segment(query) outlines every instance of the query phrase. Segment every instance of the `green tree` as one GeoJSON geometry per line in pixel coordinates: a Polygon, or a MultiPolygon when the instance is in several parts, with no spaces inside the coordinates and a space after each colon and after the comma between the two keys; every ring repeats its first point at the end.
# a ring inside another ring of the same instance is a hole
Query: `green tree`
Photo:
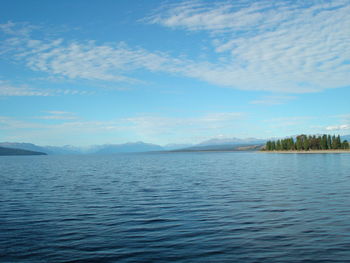
{"type": "Polygon", "coordinates": [[[272,141],[271,146],[271,150],[274,151],[276,150],[276,142],[274,141],[272,141]]]}
{"type": "Polygon", "coordinates": [[[297,136],[296,141],[296,149],[299,151],[303,150],[303,140],[302,136],[297,136]]]}
{"type": "Polygon", "coordinates": [[[266,149],[267,151],[271,151],[272,149],[272,145],[271,147],[272,142],[271,141],[267,141],[266,144],[266,149]]]}
{"type": "Polygon", "coordinates": [[[288,150],[287,141],[286,139],[282,139],[281,142],[281,149],[284,150],[288,150]]]}
{"type": "Polygon", "coordinates": [[[318,150],[322,149],[321,144],[322,138],[323,137],[319,136],[316,138],[316,142],[317,148],[318,150]]]}
{"type": "Polygon", "coordinates": [[[314,134],[313,136],[309,136],[308,139],[309,141],[309,145],[310,149],[315,150],[317,149],[317,144],[316,137],[314,134]]]}
{"type": "Polygon", "coordinates": [[[327,135],[324,134],[321,139],[320,145],[322,150],[326,150],[328,149],[327,140],[327,135]]]}
{"type": "Polygon", "coordinates": [[[332,145],[331,149],[336,149],[337,145],[336,138],[334,134],[332,137],[332,145]]]}
{"type": "Polygon", "coordinates": [[[287,142],[288,146],[288,150],[295,150],[295,146],[294,139],[293,138],[289,138],[287,142]]]}
{"type": "Polygon", "coordinates": [[[327,138],[327,149],[332,149],[332,140],[330,135],[328,135],[327,138]]]}
{"type": "Polygon", "coordinates": [[[338,135],[335,140],[336,140],[336,149],[341,149],[342,143],[341,142],[340,135],[338,135]]]}
{"type": "Polygon", "coordinates": [[[303,149],[307,151],[309,150],[310,146],[310,141],[308,137],[306,135],[303,141],[303,149]]]}
{"type": "Polygon", "coordinates": [[[276,150],[280,151],[281,149],[282,151],[281,142],[280,140],[279,140],[277,140],[276,145],[276,150]]]}
{"type": "Polygon", "coordinates": [[[279,139],[276,141],[267,141],[265,147],[266,151],[276,151],[274,150],[283,151],[296,150],[300,151],[303,150],[307,151],[311,149],[312,150],[316,150],[339,149],[349,149],[350,146],[348,141],[341,141],[340,135],[335,136],[335,135],[331,136],[325,134],[321,136],[311,135],[307,135],[303,134],[298,136],[297,136],[295,141],[291,136],[291,138],[279,139]]]}
{"type": "Polygon", "coordinates": [[[346,150],[350,148],[349,142],[346,140],[345,139],[342,143],[342,149],[346,150]]]}

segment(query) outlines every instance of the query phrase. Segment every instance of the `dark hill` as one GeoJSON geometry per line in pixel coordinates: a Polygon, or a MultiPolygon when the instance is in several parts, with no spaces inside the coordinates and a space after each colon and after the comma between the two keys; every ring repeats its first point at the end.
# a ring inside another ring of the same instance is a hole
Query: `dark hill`
{"type": "Polygon", "coordinates": [[[26,150],[20,149],[16,149],[10,148],[0,147],[0,156],[6,156],[23,155],[46,155],[46,153],[33,151],[26,150]]]}

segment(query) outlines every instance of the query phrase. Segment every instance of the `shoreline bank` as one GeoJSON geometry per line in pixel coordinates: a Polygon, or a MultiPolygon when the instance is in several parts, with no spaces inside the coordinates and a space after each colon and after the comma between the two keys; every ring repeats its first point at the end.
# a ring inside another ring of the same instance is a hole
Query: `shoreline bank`
{"type": "Polygon", "coordinates": [[[291,154],[318,154],[323,153],[321,154],[328,153],[326,154],[333,153],[350,153],[350,150],[318,150],[300,151],[293,150],[291,151],[259,151],[262,153],[274,153],[291,154]]]}

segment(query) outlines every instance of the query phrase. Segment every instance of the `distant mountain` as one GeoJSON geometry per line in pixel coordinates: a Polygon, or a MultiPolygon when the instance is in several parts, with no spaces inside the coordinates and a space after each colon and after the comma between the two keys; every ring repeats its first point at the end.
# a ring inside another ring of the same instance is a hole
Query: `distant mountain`
{"type": "Polygon", "coordinates": [[[81,148],[67,145],[62,147],[52,146],[38,146],[34,144],[28,143],[22,143],[4,142],[0,143],[0,147],[4,147],[14,149],[25,149],[23,150],[42,152],[50,155],[73,154],[106,154],[111,153],[134,152],[161,151],[165,150],[161,146],[153,144],[150,144],[142,142],[129,143],[121,144],[111,144],[92,146],[88,148],[81,148]]]}
{"type": "Polygon", "coordinates": [[[99,146],[96,146],[94,149],[90,150],[90,153],[97,154],[101,154],[120,153],[142,152],[157,151],[162,151],[164,150],[161,146],[153,144],[150,144],[142,142],[134,142],[136,143],[115,144],[111,144],[99,146]]]}
{"type": "Polygon", "coordinates": [[[43,148],[48,152],[51,154],[59,155],[70,154],[76,155],[77,154],[82,154],[83,152],[83,150],[81,148],[68,145],[60,147],[54,146],[44,146],[43,148]]]}
{"type": "Polygon", "coordinates": [[[162,146],[163,150],[169,151],[172,150],[187,148],[193,146],[193,144],[168,144],[164,146],[162,146]]]}
{"type": "Polygon", "coordinates": [[[46,153],[34,151],[25,150],[21,149],[17,149],[11,148],[0,147],[0,156],[6,156],[23,155],[46,155],[46,153]]]}
{"type": "Polygon", "coordinates": [[[50,155],[55,154],[80,154],[81,152],[78,148],[70,146],[57,147],[53,146],[38,146],[34,144],[28,143],[5,142],[1,143],[0,142],[0,147],[3,147],[15,149],[25,149],[23,150],[42,152],[50,155]]]}
{"type": "Polygon", "coordinates": [[[25,143],[7,142],[2,142],[4,143],[0,143],[0,147],[4,147],[14,149],[21,149],[31,151],[43,152],[47,154],[51,154],[53,153],[44,147],[38,146],[34,144],[29,143],[25,143]]]}
{"type": "Polygon", "coordinates": [[[247,144],[257,144],[264,143],[267,141],[263,139],[249,138],[242,139],[238,138],[212,138],[214,139],[207,140],[200,143],[195,146],[200,146],[219,145],[228,145],[247,144]]]}
{"type": "Polygon", "coordinates": [[[205,151],[209,152],[210,151],[248,151],[259,150],[264,146],[264,142],[259,144],[231,144],[213,145],[209,145],[201,146],[199,145],[191,147],[175,150],[172,151],[176,152],[190,152],[205,151]]]}

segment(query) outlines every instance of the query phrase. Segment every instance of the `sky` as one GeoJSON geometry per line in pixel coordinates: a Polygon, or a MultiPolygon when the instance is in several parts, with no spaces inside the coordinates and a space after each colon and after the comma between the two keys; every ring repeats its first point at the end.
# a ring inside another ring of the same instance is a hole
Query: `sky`
{"type": "Polygon", "coordinates": [[[290,136],[300,134],[350,134],[350,0],[323,1],[317,0],[202,1],[120,0],[66,0],[56,1],[0,0],[0,141],[34,143],[40,145],[67,145],[84,146],[100,144],[115,144],[140,141],[163,145],[169,144],[196,143],[212,138],[269,138],[290,136]]]}

